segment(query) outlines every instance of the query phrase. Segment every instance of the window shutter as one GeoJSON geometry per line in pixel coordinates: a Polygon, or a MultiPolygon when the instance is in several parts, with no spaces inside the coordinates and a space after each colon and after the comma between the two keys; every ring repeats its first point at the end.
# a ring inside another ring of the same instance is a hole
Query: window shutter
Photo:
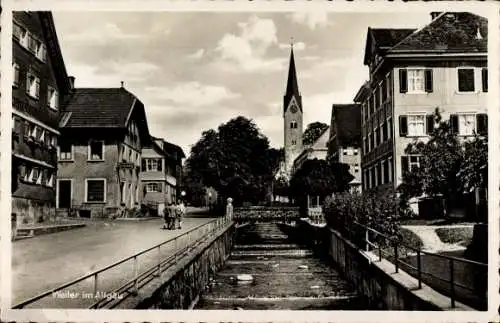
{"type": "Polygon", "coordinates": [[[487,114],[478,114],[477,116],[476,114],[477,128],[477,133],[480,135],[486,135],[488,132],[488,118],[487,114]]]}
{"type": "Polygon", "coordinates": [[[146,171],[146,160],[144,159],[142,159],[142,170],[143,172],[146,171]]]}
{"type": "Polygon", "coordinates": [[[488,92],[488,70],[487,68],[483,68],[482,71],[482,91],[484,92],[488,92]]]}
{"type": "Polygon", "coordinates": [[[432,115],[427,115],[426,118],[426,133],[428,134],[432,134],[434,131],[434,116],[432,115]]]}
{"type": "Polygon", "coordinates": [[[407,172],[408,174],[409,168],[408,156],[401,156],[401,167],[403,178],[407,172]]]}
{"type": "Polygon", "coordinates": [[[429,93],[433,92],[433,73],[432,69],[426,69],[425,72],[425,90],[428,94],[429,93]]]}
{"type": "Polygon", "coordinates": [[[399,72],[399,77],[400,93],[405,93],[408,91],[407,80],[407,70],[405,69],[400,69],[399,72]]]}
{"type": "Polygon", "coordinates": [[[408,125],[407,116],[405,116],[401,115],[403,116],[399,116],[399,128],[400,136],[402,137],[406,137],[408,133],[408,125]]]}
{"type": "Polygon", "coordinates": [[[450,128],[452,133],[454,134],[458,134],[459,130],[458,121],[458,115],[454,114],[450,115],[450,128]]]}

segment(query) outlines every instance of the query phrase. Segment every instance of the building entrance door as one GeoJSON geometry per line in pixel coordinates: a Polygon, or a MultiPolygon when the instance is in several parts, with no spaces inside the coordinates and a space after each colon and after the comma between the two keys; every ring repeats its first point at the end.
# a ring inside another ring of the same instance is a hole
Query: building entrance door
{"type": "Polygon", "coordinates": [[[58,183],[58,208],[70,208],[71,206],[71,198],[72,194],[71,190],[72,190],[71,180],[59,180],[58,183]]]}

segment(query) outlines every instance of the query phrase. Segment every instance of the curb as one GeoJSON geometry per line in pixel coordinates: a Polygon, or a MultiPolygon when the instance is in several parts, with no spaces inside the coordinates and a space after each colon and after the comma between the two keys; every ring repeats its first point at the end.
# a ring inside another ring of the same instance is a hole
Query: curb
{"type": "Polygon", "coordinates": [[[30,238],[36,236],[55,233],[65,231],[81,228],[87,225],[83,223],[79,223],[77,224],[66,224],[47,226],[32,227],[24,228],[18,228],[14,241],[30,238]]]}
{"type": "Polygon", "coordinates": [[[113,220],[120,221],[145,221],[157,219],[161,219],[161,217],[147,217],[143,218],[117,218],[113,220]]]}

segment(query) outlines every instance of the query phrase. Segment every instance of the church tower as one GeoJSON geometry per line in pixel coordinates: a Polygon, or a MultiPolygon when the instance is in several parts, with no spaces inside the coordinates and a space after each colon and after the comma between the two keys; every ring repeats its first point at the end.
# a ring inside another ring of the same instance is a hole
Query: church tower
{"type": "Polygon", "coordinates": [[[291,48],[290,60],[288,73],[288,77],[284,99],[283,111],[284,129],[285,172],[289,175],[291,175],[294,159],[302,152],[303,147],[302,143],[303,127],[303,116],[302,101],[298,86],[293,49],[293,42],[291,48]]]}

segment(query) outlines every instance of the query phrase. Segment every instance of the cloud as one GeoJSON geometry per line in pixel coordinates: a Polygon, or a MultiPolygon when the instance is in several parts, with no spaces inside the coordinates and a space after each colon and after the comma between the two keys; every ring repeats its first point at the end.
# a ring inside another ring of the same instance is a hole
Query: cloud
{"type": "Polygon", "coordinates": [[[69,41],[84,42],[96,42],[100,44],[103,44],[111,40],[121,40],[144,39],[146,35],[137,33],[125,33],[115,24],[109,22],[102,26],[97,24],[93,26],[87,26],[82,32],[65,35],[64,39],[69,41]]]}
{"type": "Polygon", "coordinates": [[[220,39],[215,50],[220,54],[220,61],[218,62],[221,67],[228,69],[235,68],[242,69],[246,71],[264,71],[281,70],[285,61],[283,58],[267,58],[265,57],[270,47],[277,44],[277,29],[272,19],[262,19],[252,15],[247,22],[238,23],[240,30],[239,34],[227,33],[220,39]]]}
{"type": "Polygon", "coordinates": [[[324,93],[320,93],[312,95],[307,97],[303,97],[304,121],[304,126],[312,122],[318,121],[330,124],[331,118],[331,110],[332,104],[343,104],[352,103],[353,97],[353,93],[352,89],[342,91],[335,91],[324,93]]]}
{"type": "Polygon", "coordinates": [[[201,48],[195,52],[189,55],[188,54],[188,59],[197,60],[202,58],[205,53],[205,49],[201,48]]]}
{"type": "Polygon", "coordinates": [[[289,19],[295,23],[302,24],[308,26],[311,30],[315,30],[318,27],[324,27],[332,24],[332,22],[328,21],[328,14],[326,11],[318,10],[312,11],[304,11],[296,12],[290,15],[289,14],[289,19]]]}
{"type": "Polygon", "coordinates": [[[159,66],[151,63],[143,62],[104,61],[101,61],[100,64],[68,64],[68,73],[76,78],[75,83],[77,87],[119,87],[121,81],[128,82],[140,82],[144,81],[154,72],[159,71],[159,66]]]}
{"type": "MultiPolygon", "coordinates": [[[[222,101],[236,98],[240,96],[223,86],[202,84],[198,82],[186,82],[170,87],[146,87],[145,91],[149,97],[155,100],[171,102],[177,105],[184,110],[190,107],[200,107],[213,105],[222,101]]],[[[178,113],[178,109],[174,112],[178,113]]]]}

